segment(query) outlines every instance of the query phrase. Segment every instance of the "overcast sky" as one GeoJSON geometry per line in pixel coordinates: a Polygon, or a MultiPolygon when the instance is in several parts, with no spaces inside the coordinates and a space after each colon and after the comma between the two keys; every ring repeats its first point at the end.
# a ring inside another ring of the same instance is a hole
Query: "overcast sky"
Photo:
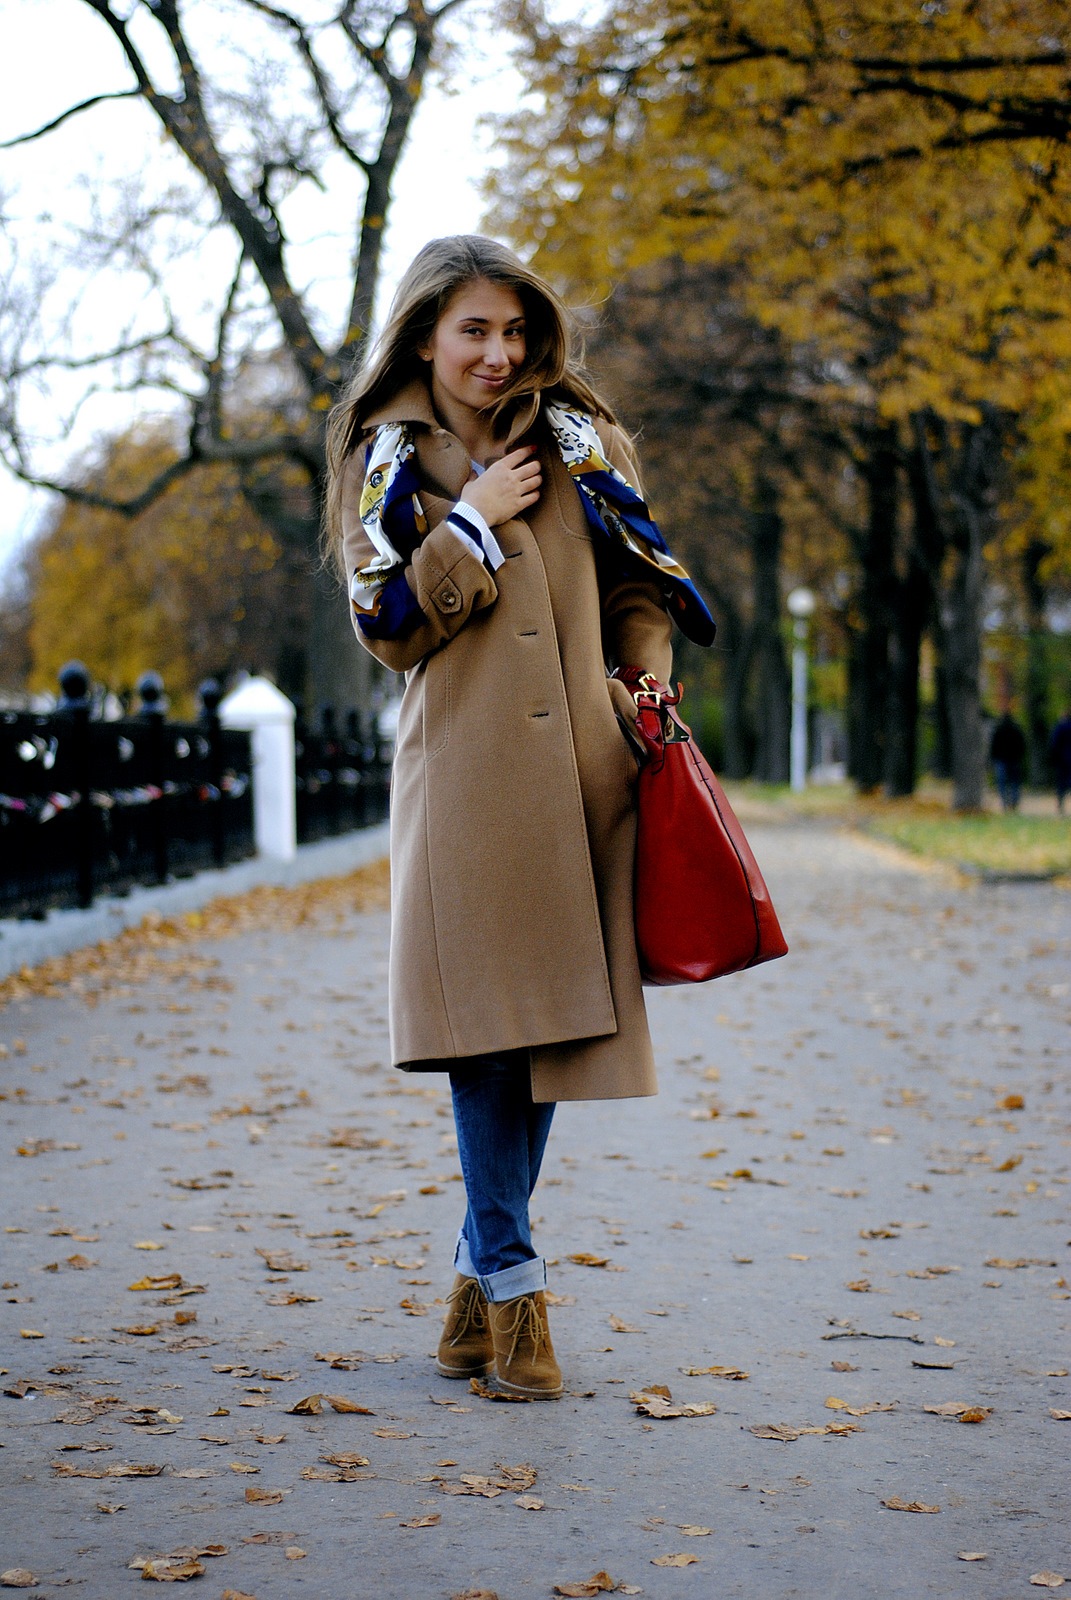
{"type": "MultiPolygon", "coordinates": [[[[408,260],[430,237],[478,229],[483,208],[478,186],[492,159],[489,137],[476,125],[480,114],[515,108],[521,84],[508,64],[506,44],[483,27],[473,28],[452,77],[462,90],[451,94],[432,83],[415,116],[410,143],[400,166],[386,240],[383,292],[387,298],[408,260]]],[[[32,129],[96,91],[129,87],[131,76],[108,30],[81,0],[0,0],[0,142],[32,129]]],[[[146,142],[147,112],[136,102],[101,106],[74,119],[55,134],[17,150],[0,152],[0,188],[8,214],[23,219],[46,210],[59,220],[91,202],[95,173],[109,180],[137,165],[146,142]]],[[[33,529],[48,498],[26,488],[0,466],[0,564],[4,564],[33,529]]],[[[112,313],[118,328],[125,309],[105,279],[95,296],[94,320],[103,324],[112,313]]],[[[92,427],[121,422],[129,401],[98,402],[92,427]]]]}

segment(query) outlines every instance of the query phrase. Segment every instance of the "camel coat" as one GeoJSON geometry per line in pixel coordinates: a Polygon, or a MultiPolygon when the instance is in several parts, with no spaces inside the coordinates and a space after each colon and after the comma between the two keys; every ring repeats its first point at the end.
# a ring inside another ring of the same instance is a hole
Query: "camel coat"
{"type": "MultiPolygon", "coordinates": [[[[392,925],[389,988],[392,1061],[409,1070],[448,1070],[459,1058],[519,1048],[530,1050],[533,1097],[537,1102],[653,1095],[657,1086],[634,940],[635,758],[616,719],[632,707],[624,686],[607,678],[608,667],[639,664],[665,682],[671,677],[670,622],[656,581],[602,577],[579,495],[533,402],[513,426],[506,449],[526,440],[537,443],[544,482],[537,506],[494,530],[506,560],[493,575],[444,522],[470,475],[470,457],[460,441],[436,422],[427,386],[418,378],[366,423],[369,430],[386,422],[413,422],[428,530],[405,575],[426,619],[404,640],[359,639],[379,661],[406,676],[392,781],[391,828],[392,925]]],[[[369,562],[374,553],[358,517],[365,451],[355,450],[344,483],[343,532],[347,573],[369,562]]],[[[624,433],[602,420],[597,425],[607,458],[638,487],[637,467],[624,433]]]]}

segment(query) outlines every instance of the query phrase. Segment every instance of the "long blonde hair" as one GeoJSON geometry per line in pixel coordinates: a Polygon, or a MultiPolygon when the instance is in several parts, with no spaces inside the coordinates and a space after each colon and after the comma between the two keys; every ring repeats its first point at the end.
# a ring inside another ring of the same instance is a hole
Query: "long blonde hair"
{"type": "Polygon", "coordinates": [[[349,456],[362,440],[365,419],[391,399],[406,383],[427,370],[420,354],[454,295],[464,286],[480,279],[514,290],[524,305],[527,357],[489,410],[496,423],[508,418],[523,398],[537,392],[613,421],[613,412],[581,375],[573,317],[552,287],[501,243],[481,235],[461,235],[432,240],[417,253],[398,286],[385,327],[330,415],[327,428],[326,449],[328,470],[323,529],[324,558],[346,578],[341,568],[342,538],[341,496],[343,475],[349,456]]]}

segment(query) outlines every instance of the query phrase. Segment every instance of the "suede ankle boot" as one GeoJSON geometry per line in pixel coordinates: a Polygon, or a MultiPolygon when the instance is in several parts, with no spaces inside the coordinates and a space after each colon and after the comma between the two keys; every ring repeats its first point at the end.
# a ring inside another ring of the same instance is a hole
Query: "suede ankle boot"
{"type": "Polygon", "coordinates": [[[447,1312],[437,1354],[437,1367],[440,1374],[448,1378],[466,1379],[485,1375],[494,1369],[495,1356],[488,1316],[488,1304],[477,1280],[458,1274],[447,1300],[447,1312]]]}
{"type": "Polygon", "coordinates": [[[498,1386],[505,1392],[532,1399],[558,1399],[563,1392],[562,1379],[551,1341],[544,1293],[540,1291],[499,1303],[488,1303],[498,1386]]]}

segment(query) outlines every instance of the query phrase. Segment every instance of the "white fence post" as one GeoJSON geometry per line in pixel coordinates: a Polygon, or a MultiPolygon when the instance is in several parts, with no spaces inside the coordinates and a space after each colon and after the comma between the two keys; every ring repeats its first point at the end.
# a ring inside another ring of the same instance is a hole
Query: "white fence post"
{"type": "Polygon", "coordinates": [[[296,856],[296,831],[294,706],[268,679],[250,676],[220,702],[219,713],[222,726],[252,733],[254,836],[258,855],[288,861],[296,856]]]}

